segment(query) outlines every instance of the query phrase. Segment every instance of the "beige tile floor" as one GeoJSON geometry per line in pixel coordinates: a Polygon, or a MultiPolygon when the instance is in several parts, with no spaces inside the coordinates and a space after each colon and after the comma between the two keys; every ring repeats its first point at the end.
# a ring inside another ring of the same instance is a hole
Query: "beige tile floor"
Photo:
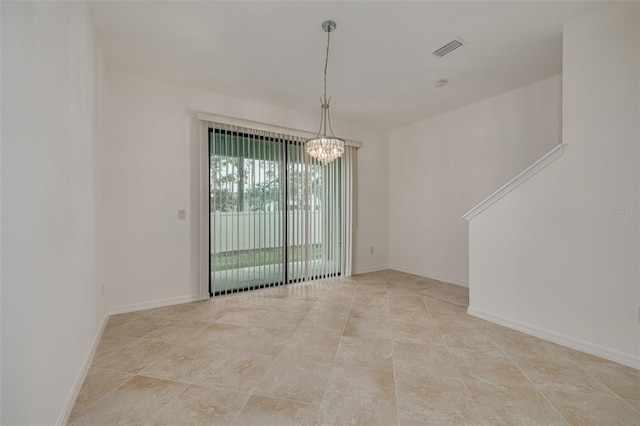
{"type": "Polygon", "coordinates": [[[385,271],[351,277],[325,280],[215,298],[211,300],[114,316],[110,319],[70,419],[72,425],[146,424],[153,425],[358,425],[505,424],[640,425],[640,371],[616,364],[468,316],[461,305],[467,295],[458,287],[394,271],[385,271]]]}

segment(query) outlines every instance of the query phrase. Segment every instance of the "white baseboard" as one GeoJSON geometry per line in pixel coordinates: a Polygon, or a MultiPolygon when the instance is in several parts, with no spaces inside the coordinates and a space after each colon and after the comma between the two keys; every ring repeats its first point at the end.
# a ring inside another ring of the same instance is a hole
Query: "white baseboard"
{"type": "Polygon", "coordinates": [[[360,269],[359,269],[353,273],[354,275],[382,271],[390,268],[389,267],[388,265],[379,265],[377,266],[371,267],[360,269]]]}
{"type": "Polygon", "coordinates": [[[110,315],[121,314],[126,313],[173,305],[192,302],[201,300],[200,296],[196,294],[192,295],[182,296],[172,298],[162,299],[117,306],[109,307],[108,311],[110,315]]]}
{"type": "Polygon", "coordinates": [[[404,272],[415,275],[448,283],[453,284],[464,287],[469,287],[469,282],[467,281],[432,273],[417,270],[400,266],[390,265],[388,269],[398,270],[396,271],[404,272]]]}
{"type": "Polygon", "coordinates": [[[74,405],[83,384],[92,362],[103,333],[109,318],[109,314],[106,313],[101,322],[95,335],[88,353],[84,360],[80,370],[77,375],[70,392],[68,395],[62,410],[56,423],[58,425],[67,425],[70,416],[74,405]]]}
{"type": "Polygon", "coordinates": [[[612,361],[634,368],[640,369],[640,357],[630,354],[621,352],[586,341],[573,337],[514,320],[479,309],[469,306],[467,313],[470,315],[540,338],[546,340],[580,351],[612,361]]]}

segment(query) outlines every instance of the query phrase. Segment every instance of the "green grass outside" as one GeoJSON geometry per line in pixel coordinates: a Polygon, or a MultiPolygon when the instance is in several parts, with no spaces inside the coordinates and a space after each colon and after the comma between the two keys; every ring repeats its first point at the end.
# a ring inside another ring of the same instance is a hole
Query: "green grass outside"
{"type": "MultiPolygon", "coordinates": [[[[283,262],[283,248],[269,248],[267,249],[261,249],[237,251],[230,251],[211,255],[211,265],[213,271],[220,271],[236,269],[248,267],[277,264],[283,262]]],[[[288,262],[306,260],[306,251],[304,246],[288,247],[288,262]]],[[[319,244],[309,247],[309,258],[313,260],[322,258],[322,250],[319,244]]]]}

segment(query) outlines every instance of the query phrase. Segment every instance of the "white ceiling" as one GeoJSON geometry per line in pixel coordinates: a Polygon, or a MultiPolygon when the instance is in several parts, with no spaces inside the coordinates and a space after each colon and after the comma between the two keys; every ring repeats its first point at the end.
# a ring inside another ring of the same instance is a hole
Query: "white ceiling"
{"type": "Polygon", "coordinates": [[[328,95],[333,97],[331,109],[334,127],[338,131],[340,119],[385,130],[395,128],[561,73],[562,27],[565,22],[603,6],[598,2],[487,2],[481,1],[457,2],[169,2],[92,2],[90,7],[105,59],[110,69],[300,111],[319,115],[326,36],[320,25],[326,19],[334,19],[339,26],[332,36],[328,81],[328,95]],[[442,59],[435,58],[431,53],[457,36],[468,43],[442,59]],[[444,77],[451,83],[436,90],[431,83],[444,77]]]}

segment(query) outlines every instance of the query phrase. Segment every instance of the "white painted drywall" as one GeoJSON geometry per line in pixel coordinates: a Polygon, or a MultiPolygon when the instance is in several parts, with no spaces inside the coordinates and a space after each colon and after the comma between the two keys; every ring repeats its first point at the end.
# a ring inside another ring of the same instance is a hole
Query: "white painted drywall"
{"type": "MultiPolygon", "coordinates": [[[[0,240],[2,242],[2,214],[1,216],[2,208],[2,175],[1,171],[2,159],[1,155],[2,149],[2,134],[1,130],[2,124],[2,83],[1,85],[2,77],[2,57],[0,53],[0,240]]],[[[2,404],[2,345],[2,279],[2,244],[0,243],[0,420],[1,422],[2,404]]],[[[2,49],[2,32],[0,27],[0,52],[2,49]]],[[[2,21],[2,7],[0,4],[0,24],[2,21]]]]}
{"type": "Polygon", "coordinates": [[[99,290],[102,279],[101,238],[102,193],[101,188],[102,112],[99,105],[103,98],[102,65],[86,3],[2,2],[1,26],[2,36],[2,155],[1,162],[2,204],[1,230],[2,278],[2,404],[1,423],[9,425],[54,424],[62,420],[77,379],[106,311],[99,290]]]}
{"type": "Polygon", "coordinates": [[[569,144],[563,156],[495,204],[470,221],[470,313],[477,315],[611,359],[640,368],[640,356],[636,310],[639,299],[639,239],[640,217],[639,178],[640,104],[639,3],[610,7],[567,24],[564,30],[563,69],[563,141],[569,144]]]}
{"type": "MultiPolygon", "coordinates": [[[[106,147],[106,259],[112,311],[124,311],[162,303],[184,301],[199,294],[199,180],[198,150],[200,133],[196,112],[205,112],[311,131],[317,127],[317,117],[166,83],[143,79],[118,73],[108,73],[109,119],[106,147]],[[187,221],[177,221],[177,209],[187,209],[187,221]]],[[[346,125],[336,114],[333,118],[335,134],[363,142],[358,154],[358,178],[359,214],[356,238],[355,272],[384,268],[388,263],[388,181],[386,133],[346,125]],[[374,254],[369,253],[369,246],[375,246],[374,254]]]]}
{"type": "Polygon", "coordinates": [[[468,226],[461,216],[481,201],[545,154],[560,142],[561,100],[561,76],[553,77],[392,131],[389,138],[390,198],[390,265],[393,268],[462,285],[468,284],[468,226]]]}

